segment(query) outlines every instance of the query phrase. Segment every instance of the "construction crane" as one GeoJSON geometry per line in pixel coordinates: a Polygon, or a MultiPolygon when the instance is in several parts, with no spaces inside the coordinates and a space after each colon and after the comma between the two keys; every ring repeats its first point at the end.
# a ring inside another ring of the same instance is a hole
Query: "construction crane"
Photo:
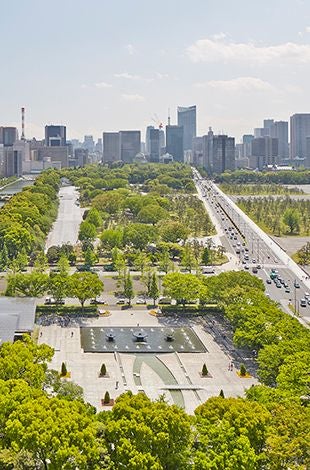
{"type": "Polygon", "coordinates": [[[161,120],[159,118],[157,114],[153,114],[153,117],[152,115],[151,119],[156,125],[157,123],[158,128],[161,129],[163,128],[163,124],[161,120]]]}

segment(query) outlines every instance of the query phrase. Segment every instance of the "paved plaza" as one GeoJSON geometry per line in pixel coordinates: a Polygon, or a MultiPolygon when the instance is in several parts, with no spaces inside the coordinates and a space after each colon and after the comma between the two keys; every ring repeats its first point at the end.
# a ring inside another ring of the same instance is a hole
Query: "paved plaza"
{"type": "Polygon", "coordinates": [[[54,348],[56,352],[49,367],[60,371],[62,362],[66,363],[67,369],[71,374],[71,380],[83,387],[85,400],[95,406],[98,410],[107,409],[101,405],[101,401],[108,390],[112,399],[124,392],[130,390],[134,393],[143,391],[152,399],[156,399],[164,393],[168,402],[184,406],[187,413],[193,413],[196,407],[212,396],[217,396],[222,388],[226,397],[231,396],[243,396],[245,389],[258,382],[255,378],[240,378],[234,365],[231,371],[230,365],[234,356],[229,349],[225,348],[216,341],[216,337],[204,327],[203,322],[177,319],[173,317],[166,318],[151,316],[146,309],[133,310],[114,310],[109,317],[100,317],[96,319],[83,321],[83,327],[101,328],[105,331],[115,327],[149,328],[162,327],[191,327],[205,347],[206,352],[141,353],[111,352],[84,352],[81,346],[80,328],[78,325],[68,328],[61,327],[57,325],[40,326],[39,342],[48,344],[54,348]],[[107,370],[107,376],[99,377],[100,367],[104,363],[107,370]],[[205,362],[209,373],[208,377],[201,377],[201,371],[205,362]]]}

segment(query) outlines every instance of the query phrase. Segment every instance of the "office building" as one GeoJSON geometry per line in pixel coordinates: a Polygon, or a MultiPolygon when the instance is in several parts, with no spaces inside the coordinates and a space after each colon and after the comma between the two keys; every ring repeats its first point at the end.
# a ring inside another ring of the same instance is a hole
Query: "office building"
{"type": "Polygon", "coordinates": [[[120,159],[120,150],[119,133],[117,132],[103,132],[103,140],[102,138],[103,146],[103,163],[108,163],[121,160],[120,159]]]}
{"type": "Polygon", "coordinates": [[[87,150],[91,153],[92,152],[93,152],[95,147],[95,143],[92,135],[85,135],[84,137],[83,148],[87,150]]]}
{"type": "Polygon", "coordinates": [[[39,156],[39,160],[42,161],[51,162],[55,168],[67,168],[69,165],[69,146],[49,146],[51,147],[44,146],[38,150],[39,156]]]}
{"type": "Polygon", "coordinates": [[[177,107],[177,116],[178,126],[183,128],[183,144],[184,150],[192,150],[193,142],[193,138],[196,137],[196,106],[192,106],[188,107],[177,107]]]}
{"type": "Polygon", "coordinates": [[[88,162],[88,153],[89,155],[88,149],[82,148],[77,148],[75,149],[74,150],[74,157],[75,163],[74,161],[74,166],[80,167],[84,167],[88,162]]]}
{"type": "Polygon", "coordinates": [[[288,132],[288,122],[286,121],[275,121],[271,129],[271,137],[277,138],[278,140],[278,151],[279,159],[288,159],[289,157],[289,153],[288,132]]]}
{"type": "Polygon", "coordinates": [[[194,165],[199,166],[203,166],[203,137],[194,137],[193,140],[192,159],[194,165]]]}
{"type": "Polygon", "coordinates": [[[255,169],[263,170],[268,166],[275,166],[278,162],[278,139],[268,136],[256,138],[252,140],[251,148],[252,146],[250,161],[250,166],[255,169]]]}
{"type": "Polygon", "coordinates": [[[203,165],[206,170],[211,174],[219,174],[227,170],[235,170],[235,139],[226,135],[214,135],[211,126],[207,135],[203,136],[203,165]]]}
{"type": "Polygon", "coordinates": [[[166,152],[173,156],[174,161],[184,162],[184,155],[183,126],[172,125],[168,125],[166,128],[166,152]]]}
{"type": "Polygon", "coordinates": [[[48,147],[63,147],[67,144],[66,137],[66,126],[58,125],[48,125],[46,126],[45,127],[45,145],[48,147]]]}
{"type": "Polygon", "coordinates": [[[0,127],[0,142],[4,147],[8,147],[13,146],[14,142],[18,141],[18,132],[17,128],[13,127],[0,127]]]}
{"type": "Polygon", "coordinates": [[[123,162],[128,163],[132,163],[136,155],[140,153],[141,147],[141,135],[140,131],[136,130],[130,131],[119,131],[119,138],[120,158],[123,162]]]}
{"type": "Polygon", "coordinates": [[[307,138],[310,137],[310,114],[295,114],[290,117],[290,154],[291,160],[297,159],[307,159],[307,138]]]}
{"type": "Polygon", "coordinates": [[[158,129],[152,128],[154,129],[150,129],[149,136],[149,161],[152,162],[159,162],[160,152],[160,133],[159,129],[158,129]]]}
{"type": "Polygon", "coordinates": [[[154,126],[150,125],[148,126],[147,126],[146,130],[145,147],[145,151],[147,155],[150,155],[150,133],[154,128],[154,126]]]}

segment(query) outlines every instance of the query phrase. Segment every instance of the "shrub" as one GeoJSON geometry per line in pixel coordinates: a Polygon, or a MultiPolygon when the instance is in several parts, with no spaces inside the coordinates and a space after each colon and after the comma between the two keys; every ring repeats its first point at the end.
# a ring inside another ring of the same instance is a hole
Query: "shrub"
{"type": "Polygon", "coordinates": [[[246,368],[244,364],[241,364],[240,369],[240,376],[244,377],[245,375],[246,377],[247,372],[246,368]]]}
{"type": "Polygon", "coordinates": [[[207,376],[208,374],[208,370],[206,364],[203,364],[202,371],[202,376],[207,376]]]}
{"type": "Polygon", "coordinates": [[[61,370],[61,377],[65,377],[67,374],[67,368],[65,363],[63,362],[62,361],[61,370]]]}
{"type": "Polygon", "coordinates": [[[106,368],[105,364],[103,363],[100,370],[100,377],[101,377],[105,376],[107,371],[106,368]]]}
{"type": "Polygon", "coordinates": [[[110,402],[110,395],[108,391],[106,391],[104,397],[103,403],[105,404],[109,404],[110,402]]]}

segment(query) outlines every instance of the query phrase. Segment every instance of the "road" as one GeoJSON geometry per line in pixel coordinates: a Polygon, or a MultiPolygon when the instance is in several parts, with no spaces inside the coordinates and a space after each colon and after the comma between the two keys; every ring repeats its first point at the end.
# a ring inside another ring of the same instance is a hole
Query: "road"
{"type": "Polygon", "coordinates": [[[78,237],[79,226],[82,220],[83,209],[80,208],[78,201],[79,194],[74,186],[64,186],[60,188],[59,195],[59,206],[57,219],[54,224],[52,229],[48,236],[46,244],[46,252],[49,247],[61,245],[67,243],[76,244],[78,237]]]}
{"type": "Polygon", "coordinates": [[[264,232],[226,195],[211,181],[203,179],[199,173],[194,169],[194,179],[198,192],[203,199],[209,212],[216,216],[217,221],[216,226],[221,237],[222,243],[231,255],[237,258],[238,269],[256,270],[257,265],[261,266],[255,274],[263,280],[266,286],[266,292],[269,297],[279,303],[285,312],[292,314],[288,304],[291,304],[299,314],[297,318],[304,326],[309,326],[310,320],[310,304],[303,308],[299,301],[305,297],[305,292],[310,292],[310,281],[303,270],[264,232]],[[270,276],[271,269],[278,269],[278,274],[288,286],[286,290],[282,283],[279,289],[274,282],[267,284],[267,280],[270,276]],[[294,286],[295,281],[299,284],[299,289],[294,286]]]}

